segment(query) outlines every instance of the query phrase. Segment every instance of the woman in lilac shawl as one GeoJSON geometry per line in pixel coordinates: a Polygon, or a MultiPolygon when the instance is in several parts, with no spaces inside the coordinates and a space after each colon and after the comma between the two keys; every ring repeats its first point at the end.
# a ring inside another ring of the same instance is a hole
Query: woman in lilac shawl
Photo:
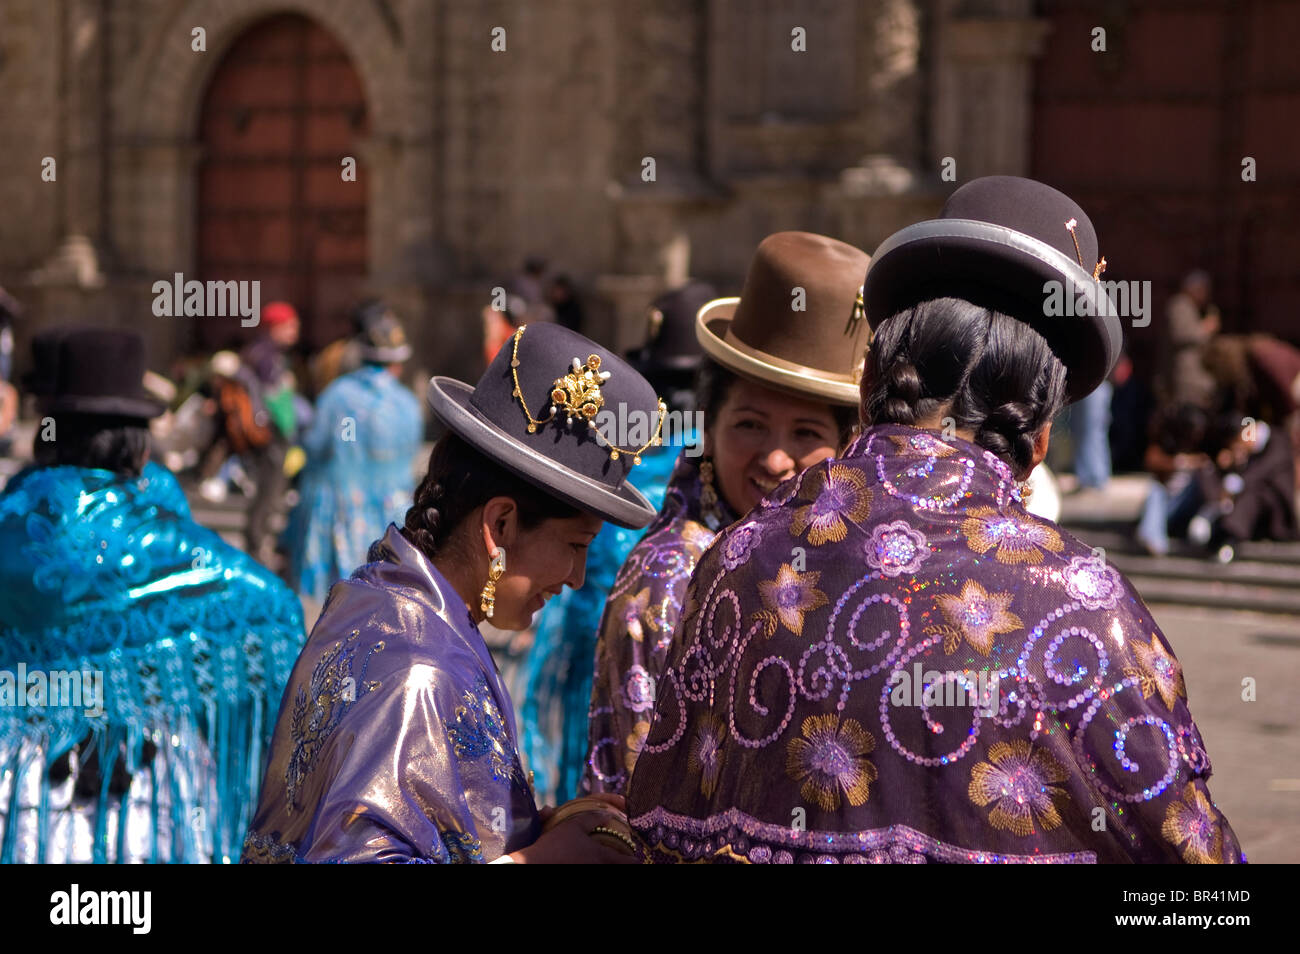
{"type": "Polygon", "coordinates": [[[821,862],[1230,862],[1244,860],[1239,843],[1208,791],[1209,757],[1189,709],[1182,667],[1139,596],[1104,556],[1024,510],[1018,484],[1046,454],[1053,415],[1103,381],[1118,352],[1118,323],[1092,270],[1097,241],[1081,208],[1039,182],[1001,178],[974,181],[952,196],[941,221],[912,226],[877,249],[864,291],[868,315],[887,315],[876,331],[862,388],[865,429],[840,459],[818,464],[768,495],[760,509],[722,534],[696,568],[657,694],[654,719],[628,791],[628,818],[656,861],[821,862]],[[1066,321],[1046,313],[1041,289],[1055,279],[1090,309],[1066,321]]]}
{"type": "Polygon", "coordinates": [[[859,293],[868,255],[835,239],[808,233],[784,232],[767,237],[757,249],[740,298],[715,299],[700,308],[695,328],[700,343],[713,360],[704,362],[696,387],[705,432],[703,458],[684,450],[671,476],[662,510],[624,563],[610,591],[598,635],[588,730],[589,754],[582,787],[587,791],[622,794],[647,731],[658,679],[692,570],[715,536],[783,480],[828,457],[846,444],[856,423],[857,379],[866,334],[859,293]],[[801,315],[792,312],[792,301],[804,305],[801,315]]]}

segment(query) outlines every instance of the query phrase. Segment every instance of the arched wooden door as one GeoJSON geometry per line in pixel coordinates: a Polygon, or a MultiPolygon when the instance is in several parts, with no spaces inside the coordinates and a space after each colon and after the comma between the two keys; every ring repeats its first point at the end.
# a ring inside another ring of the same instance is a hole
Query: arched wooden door
{"type": "MultiPolygon", "coordinates": [[[[203,149],[198,178],[198,264],[200,280],[261,280],[261,304],[278,299],[290,300],[302,317],[303,346],[314,349],[347,332],[347,311],[361,293],[367,270],[365,181],[358,168],[355,181],[344,181],[344,157],[357,157],[357,145],[368,131],[366,102],[360,79],[342,46],[323,28],[301,15],[285,14],[261,20],[245,31],[225,53],[210,82],[201,110],[200,137],[203,149]]],[[[209,349],[234,344],[259,330],[241,328],[237,319],[207,318],[196,321],[198,345],[209,349]]]]}

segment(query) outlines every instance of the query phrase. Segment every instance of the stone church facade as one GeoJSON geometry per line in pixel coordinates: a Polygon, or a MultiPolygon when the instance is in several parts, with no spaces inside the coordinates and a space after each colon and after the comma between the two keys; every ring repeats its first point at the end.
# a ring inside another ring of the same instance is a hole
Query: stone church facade
{"type": "MultiPolygon", "coordinates": [[[[1025,0],[619,0],[132,0],[4,0],[0,15],[0,282],[30,306],[18,347],[36,326],[71,319],[129,326],[146,333],[155,368],[184,352],[217,347],[247,334],[234,318],[160,317],[153,313],[154,283],[174,279],[263,280],[263,300],[288,294],[303,310],[308,341],[318,345],[342,330],[347,301],[365,292],[390,298],[408,319],[423,371],[474,378],[480,363],[479,310],[527,254],[538,253],[574,278],[588,301],[588,332],[620,347],[634,343],[647,302],[689,274],[738,292],[749,256],[764,234],[791,227],[825,232],[870,250],[892,230],[935,213],[954,185],[983,174],[1036,174],[1069,189],[1032,162],[1035,91],[1054,6],[1025,0]],[[342,173],[355,160],[355,182],[342,173]]],[[[1080,5],[1060,6],[1078,22],[1080,5]]]]}
{"type": "MultiPolygon", "coordinates": [[[[225,78],[230,50],[287,17],[303,18],[342,49],[362,91],[364,116],[337,151],[358,161],[352,212],[363,208],[362,241],[340,258],[361,270],[357,289],[388,296],[408,315],[429,371],[463,372],[478,350],[478,312],[494,287],[529,253],[543,253],[586,291],[595,332],[620,345],[632,343],[645,305],[660,289],[690,273],[737,290],[753,246],[766,233],[790,227],[824,231],[869,249],[892,229],[935,211],[951,186],[939,178],[940,157],[956,156],[960,180],[988,172],[1027,172],[1031,60],[1046,26],[1019,0],[977,4],[912,0],[785,3],[768,0],[668,0],[647,5],[599,0],[142,0],[112,5],[93,0],[5,0],[0,15],[0,281],[28,304],[32,319],[19,334],[48,321],[79,319],[136,327],[147,333],[155,366],[185,350],[240,333],[233,319],[155,317],[152,283],[174,277],[249,280],[260,273],[256,254],[223,275],[201,275],[204,243],[219,212],[200,187],[221,133],[208,130],[207,98],[225,78]],[[41,178],[45,157],[56,159],[55,181],[41,178]],[[967,118],[976,95],[984,101],[980,122],[967,118]]],[[[216,200],[275,193],[251,166],[228,177],[216,200]]],[[[304,319],[318,338],[338,328],[341,293],[304,319]]],[[[259,93],[255,77],[230,81],[259,93]]],[[[315,274],[330,274],[327,256],[315,274]]]]}

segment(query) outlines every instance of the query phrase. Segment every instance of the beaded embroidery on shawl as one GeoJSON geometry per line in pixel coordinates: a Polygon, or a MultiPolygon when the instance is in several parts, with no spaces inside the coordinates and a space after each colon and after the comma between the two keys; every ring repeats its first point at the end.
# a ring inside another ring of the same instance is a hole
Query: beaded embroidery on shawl
{"type": "MultiPolygon", "coordinates": [[[[589,748],[584,789],[621,792],[649,729],[659,672],[682,610],[681,599],[697,561],[717,536],[703,515],[699,462],[682,454],[675,465],[660,514],[630,553],[611,588],[599,634],[589,725],[589,748]]],[[[716,509],[723,526],[734,517],[720,498],[716,509]]],[[[747,542],[751,548],[759,543],[756,536],[747,542]]]]}
{"type": "Polygon", "coordinates": [[[1047,851],[1065,823],[1100,808],[1118,829],[1135,806],[1180,792],[1154,831],[1188,860],[1230,860],[1222,820],[1196,784],[1209,768],[1187,712],[1181,670],[1118,572],[1025,512],[1010,467],[979,447],[901,426],[866,430],[839,460],[817,465],[771,495],[749,520],[725,532],[700,563],[658,693],[655,718],[640,756],[668,801],[639,802],[635,782],[628,801],[633,823],[658,853],[688,859],[726,855],[749,861],[1035,860],[1096,861],[1093,851],[1047,851]],[[1025,850],[972,850],[901,825],[813,834],[810,813],[868,811],[890,775],[921,770],[944,773],[969,805],[955,813],[997,845],[1023,843],[1025,850]],[[810,831],[792,836],[789,828],[717,800],[704,818],[672,810],[693,800],[744,791],[761,805],[774,798],[808,806],[810,831]],[[978,674],[995,687],[986,705],[944,705],[944,693],[971,689],[978,674]],[[784,780],[757,795],[742,782],[745,771],[762,776],[783,770],[784,780]],[[916,698],[900,704],[896,694],[916,673],[916,698]],[[1129,757],[1130,737],[1141,740],[1144,758],[1129,757]]]}
{"type": "Polygon", "coordinates": [[[384,643],[379,641],[372,645],[363,660],[359,678],[354,672],[354,661],[358,648],[357,641],[361,633],[355,630],[324,653],[317,663],[307,686],[299,686],[295,695],[291,725],[293,748],[285,773],[286,797],[290,807],[294,807],[303,782],[313,769],[320,753],[343,716],[360,697],[378,687],[377,683],[364,681],[371,655],[384,649],[384,643]]]}
{"type": "Polygon", "coordinates": [[[504,719],[493,698],[485,677],[480,674],[472,689],[463,692],[461,705],[456,708],[455,721],[447,725],[448,738],[458,759],[473,761],[488,759],[493,779],[497,781],[511,781],[526,789],[528,784],[504,719]]]}

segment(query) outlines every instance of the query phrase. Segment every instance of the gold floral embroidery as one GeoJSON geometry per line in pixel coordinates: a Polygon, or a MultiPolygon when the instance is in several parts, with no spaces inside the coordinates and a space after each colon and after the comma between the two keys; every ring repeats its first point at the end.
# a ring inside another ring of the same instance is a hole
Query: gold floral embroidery
{"type": "Polygon", "coordinates": [[[1033,749],[1028,741],[1017,740],[1010,742],[997,742],[988,748],[989,761],[976,764],[973,769],[967,793],[972,802],[981,807],[993,804],[988,820],[996,828],[1010,831],[1022,837],[1034,834],[1036,830],[1049,831],[1060,826],[1062,822],[1055,800],[1068,798],[1065,792],[1055,786],[1067,779],[1067,772],[1045,748],[1033,749]]]}
{"type": "Polygon", "coordinates": [[[950,654],[955,651],[962,637],[981,654],[988,655],[992,648],[995,636],[1014,631],[1023,627],[1023,621],[1009,610],[1012,593],[989,593],[975,580],[966,580],[959,595],[942,594],[935,597],[936,603],[950,625],[931,627],[924,630],[927,635],[942,634],[944,638],[944,652],[950,654]]]}
{"type": "Polygon", "coordinates": [[[632,772],[639,755],[643,748],[650,728],[650,722],[643,720],[635,723],[631,732],[626,737],[625,767],[628,772],[632,772]]]}
{"type": "Polygon", "coordinates": [[[995,558],[1003,564],[1039,564],[1042,560],[1044,550],[1060,552],[1064,545],[1059,533],[1047,525],[1002,514],[993,507],[983,506],[970,509],[968,518],[961,523],[960,533],[967,538],[970,548],[981,555],[996,547],[995,558]]]}
{"type": "Polygon", "coordinates": [[[1215,811],[1205,794],[1192,782],[1188,782],[1183,791],[1181,802],[1175,799],[1168,807],[1162,829],[1163,836],[1173,845],[1179,846],[1186,842],[1181,851],[1185,862],[1198,864],[1221,863],[1223,855],[1223,833],[1215,811]]]}
{"type": "Polygon", "coordinates": [[[791,522],[791,533],[797,537],[807,532],[809,542],[815,546],[843,540],[847,533],[846,521],[858,523],[866,519],[870,511],[872,494],[866,485],[866,478],[859,470],[840,464],[819,466],[808,473],[798,496],[812,502],[795,510],[791,522]]]}
{"type": "Polygon", "coordinates": [[[777,630],[779,623],[777,615],[773,612],[768,610],[761,610],[752,614],[750,618],[753,625],[758,627],[765,637],[770,637],[774,635],[777,630]]]}
{"type": "Polygon", "coordinates": [[[1149,698],[1154,691],[1159,694],[1166,707],[1172,711],[1178,698],[1187,699],[1184,679],[1180,664],[1167,652],[1157,636],[1152,634],[1149,645],[1136,642],[1131,645],[1140,667],[1126,667],[1123,674],[1139,679],[1143,698],[1149,698]]]}
{"type": "Polygon", "coordinates": [[[721,749],[724,737],[724,726],[716,716],[709,714],[702,719],[694,734],[688,755],[688,767],[691,772],[700,774],[700,791],[706,797],[712,796],[717,784],[722,764],[721,749]]]}
{"type": "Polygon", "coordinates": [[[657,632],[659,627],[657,621],[647,612],[650,600],[650,588],[647,586],[632,596],[626,598],[622,609],[622,613],[628,635],[637,642],[644,642],[644,634],[643,620],[648,624],[651,630],[657,632]]]}
{"type": "Polygon", "coordinates": [[[878,771],[867,756],[875,747],[875,739],[854,719],[846,719],[841,725],[836,714],[806,717],[801,726],[802,737],[788,742],[786,772],[793,781],[802,781],[800,796],[827,811],[839,809],[842,796],[852,806],[864,805],[869,797],[869,785],[878,778],[878,771]]]}
{"type": "Polygon", "coordinates": [[[801,635],[805,613],[829,604],[826,595],[815,587],[820,578],[820,571],[796,572],[790,564],[781,564],[776,580],[759,582],[759,590],[762,601],[767,610],[775,612],[781,623],[796,635],[801,635]]]}

